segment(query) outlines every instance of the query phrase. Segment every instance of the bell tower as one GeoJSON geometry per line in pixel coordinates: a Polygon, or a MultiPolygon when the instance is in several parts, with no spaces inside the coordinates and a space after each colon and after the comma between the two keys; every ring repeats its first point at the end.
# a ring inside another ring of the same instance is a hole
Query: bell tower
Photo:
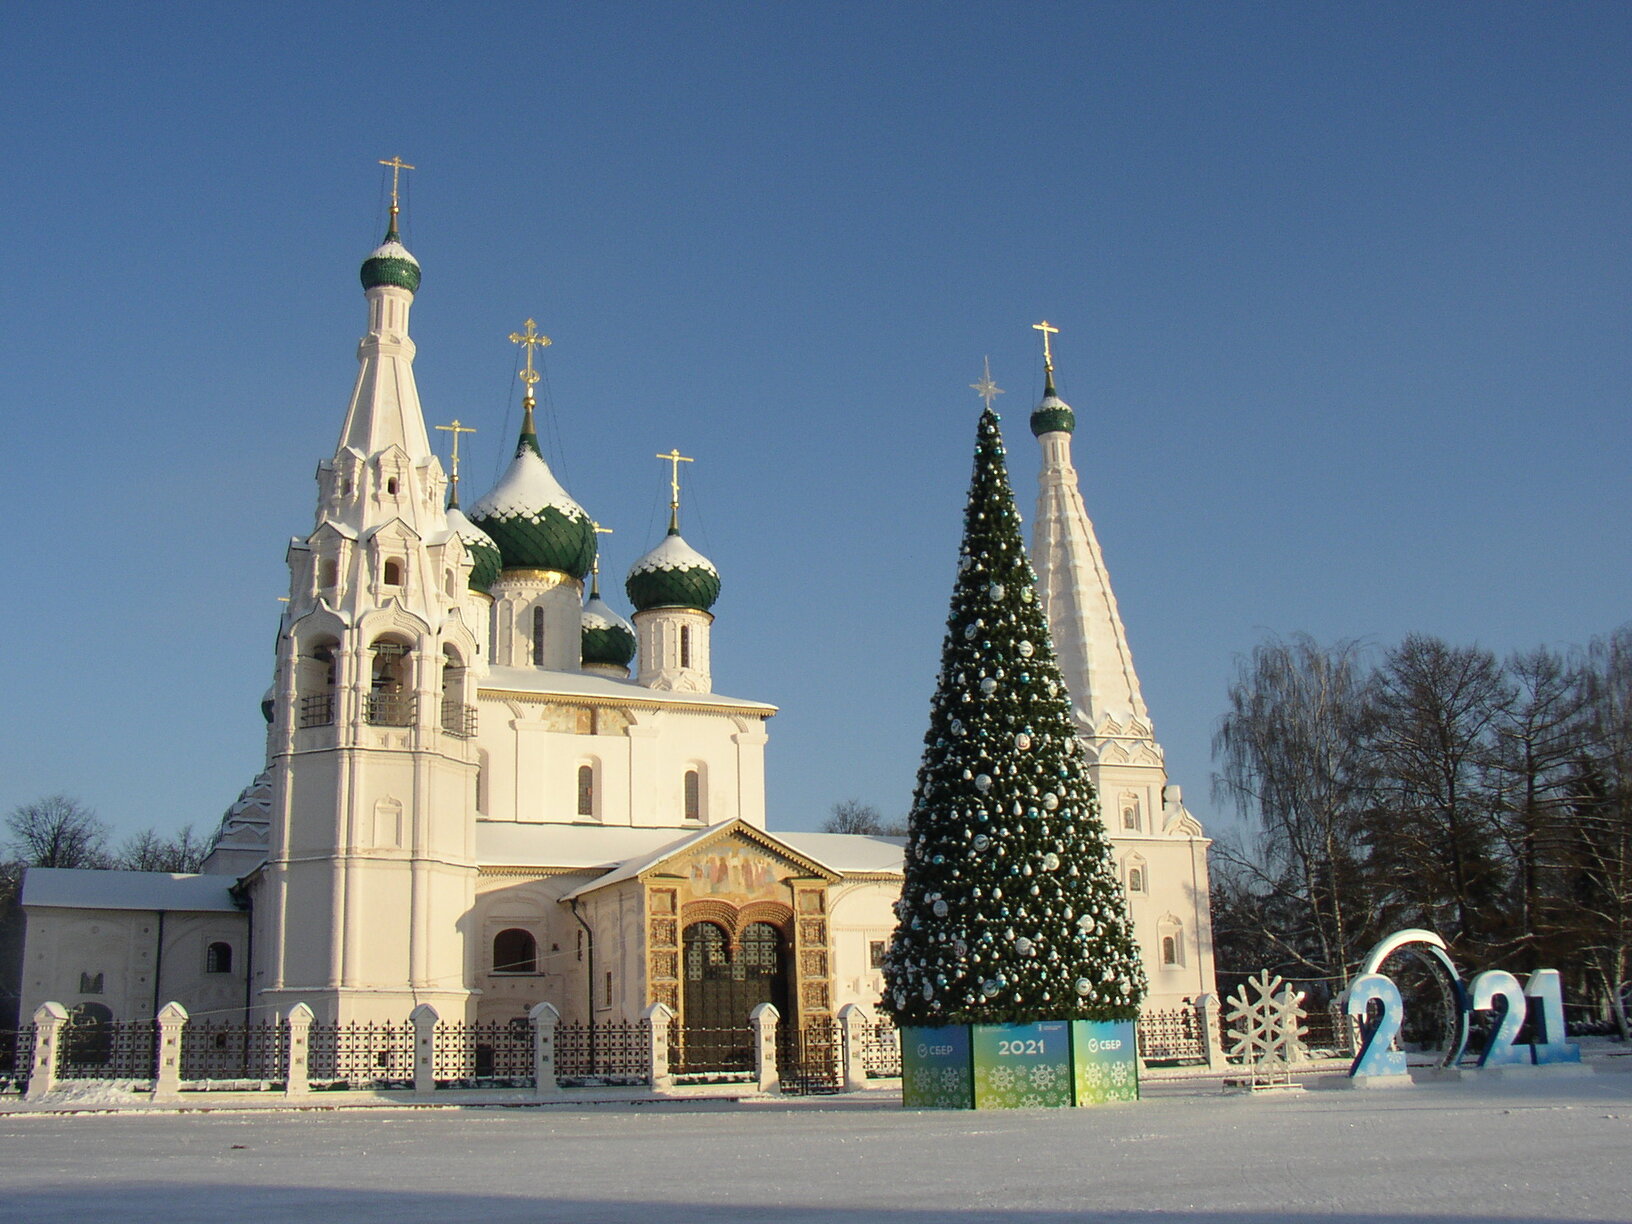
{"type": "Polygon", "coordinates": [[[472,907],[476,869],[473,854],[476,683],[488,666],[482,652],[490,601],[471,583],[478,560],[463,533],[449,528],[444,470],[431,449],[414,378],[409,316],[422,273],[398,234],[397,176],[409,165],[394,157],[389,230],[360,268],[369,326],[357,349],[359,371],[334,454],[319,464],[315,529],[289,545],[290,593],[279,636],[271,734],[272,824],[269,856],[254,891],[257,950],[252,969],[256,1008],[282,1012],[304,1001],[325,1021],[401,1021],[417,1003],[431,1003],[446,1018],[463,1018],[470,1006],[471,969],[459,924],[472,907]]]}

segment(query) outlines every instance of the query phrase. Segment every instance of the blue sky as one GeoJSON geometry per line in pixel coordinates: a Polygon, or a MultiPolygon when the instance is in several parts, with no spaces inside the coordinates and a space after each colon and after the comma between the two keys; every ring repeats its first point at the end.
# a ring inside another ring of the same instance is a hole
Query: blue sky
{"type": "Polygon", "coordinates": [[[549,456],[570,492],[615,534],[602,542],[609,587],[662,533],[669,447],[687,453],[684,533],[724,574],[713,646],[717,690],[777,703],[767,766],[772,827],[815,828],[834,801],[855,796],[897,816],[908,806],[942,636],[979,401],[968,387],[990,354],[1021,511],[1030,519],[1038,457],[1025,420],[1042,387],[1035,320],[1055,322],[1060,390],[1079,416],[1076,457],[1171,774],[1202,819],[1212,819],[1210,739],[1236,658],[1270,632],[1391,641],[1417,630],[1498,650],[1583,642],[1632,618],[1628,533],[1632,9],[1620,4],[1043,4],[8,5],[0,19],[0,334],[13,595],[0,611],[0,811],[55,790],[80,796],[118,828],[210,826],[263,762],[258,701],[270,678],[286,539],[310,529],[315,463],[334,449],[366,314],[355,271],[383,230],[387,188],[376,159],[408,159],[405,237],[425,268],[414,319],[419,384],[431,425],[458,417],[481,431],[465,441],[467,495],[486,490],[513,444],[519,408],[510,333],[531,315],[556,342],[546,355],[549,456]]]}

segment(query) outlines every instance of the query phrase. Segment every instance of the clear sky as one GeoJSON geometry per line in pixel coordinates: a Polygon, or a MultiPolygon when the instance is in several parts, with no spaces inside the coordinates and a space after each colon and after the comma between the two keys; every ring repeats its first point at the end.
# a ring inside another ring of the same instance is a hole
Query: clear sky
{"type": "Polygon", "coordinates": [[[366,315],[355,271],[385,227],[385,156],[409,160],[404,235],[425,269],[412,323],[428,423],[465,420],[466,500],[486,490],[515,442],[519,392],[509,334],[531,315],[555,341],[545,357],[549,456],[567,489],[603,524],[608,595],[627,614],[620,576],[662,533],[670,446],[689,454],[682,528],[724,575],[713,640],[716,690],[779,704],[767,757],[772,827],[815,828],[834,801],[854,796],[897,816],[908,807],[937,664],[980,400],[969,388],[990,355],[1022,512],[1030,519],[1039,454],[1025,423],[1042,385],[1036,320],[1056,323],[1059,390],[1077,411],[1076,457],[1172,779],[1207,822],[1211,739],[1236,657],[1272,631],[1391,641],[1416,630],[1498,650],[1583,642],[1632,618],[1628,428],[1632,7],[1624,4],[1106,4],[6,4],[0,17],[0,373],[11,526],[4,549],[13,594],[0,608],[0,810],[57,790],[87,801],[118,828],[210,826],[259,767],[287,538],[311,529],[315,464],[334,450],[366,315]]]}

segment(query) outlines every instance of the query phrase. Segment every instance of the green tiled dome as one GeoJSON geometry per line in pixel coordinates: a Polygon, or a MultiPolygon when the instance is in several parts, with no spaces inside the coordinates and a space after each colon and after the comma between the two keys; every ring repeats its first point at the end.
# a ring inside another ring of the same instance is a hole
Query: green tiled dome
{"type": "Polygon", "coordinates": [[[1056,396],[1051,394],[1044,397],[1032,414],[1030,420],[1031,430],[1036,437],[1051,432],[1073,433],[1076,424],[1073,410],[1056,396]]]}
{"type": "Polygon", "coordinates": [[[371,253],[361,266],[360,279],[365,291],[384,284],[399,287],[416,294],[422,280],[419,263],[401,243],[393,217],[390,227],[381,246],[371,253]]]}
{"type": "Polygon", "coordinates": [[[635,656],[637,643],[632,627],[607,605],[597,593],[592,595],[583,610],[581,624],[581,656],[583,664],[608,664],[627,667],[635,656]]]}
{"type": "Polygon", "coordinates": [[[502,569],[501,553],[497,545],[489,535],[474,525],[455,502],[447,508],[448,530],[463,542],[473,561],[469,582],[469,588],[487,593],[502,569]]]}
{"type": "Polygon", "coordinates": [[[626,591],[637,612],[662,607],[676,607],[708,611],[720,594],[720,576],[713,564],[686,544],[674,528],[661,544],[635,563],[626,578],[626,591]]]}
{"type": "Polygon", "coordinates": [[[539,450],[529,403],[515,457],[493,490],[472,507],[469,519],[492,539],[499,551],[503,569],[538,569],[562,572],[581,580],[588,574],[596,554],[596,536],[590,518],[555,479],[539,450]]]}

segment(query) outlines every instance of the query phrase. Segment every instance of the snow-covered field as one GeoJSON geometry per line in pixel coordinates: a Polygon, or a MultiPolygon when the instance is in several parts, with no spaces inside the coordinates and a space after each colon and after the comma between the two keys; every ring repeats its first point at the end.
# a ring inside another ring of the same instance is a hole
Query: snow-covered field
{"type": "Polygon", "coordinates": [[[1318,1090],[1279,1098],[1223,1096],[1208,1082],[1156,1082],[1139,1104],[1080,1110],[963,1113],[905,1112],[889,1095],[734,1105],[706,1102],[568,1107],[0,1117],[0,1219],[21,1224],[86,1220],[203,1222],[571,1221],[575,1224],[878,1221],[888,1224],[1120,1222],[1238,1224],[1254,1221],[1632,1221],[1632,1073],[1618,1069],[1581,1078],[1483,1078],[1393,1090],[1318,1090]]]}

